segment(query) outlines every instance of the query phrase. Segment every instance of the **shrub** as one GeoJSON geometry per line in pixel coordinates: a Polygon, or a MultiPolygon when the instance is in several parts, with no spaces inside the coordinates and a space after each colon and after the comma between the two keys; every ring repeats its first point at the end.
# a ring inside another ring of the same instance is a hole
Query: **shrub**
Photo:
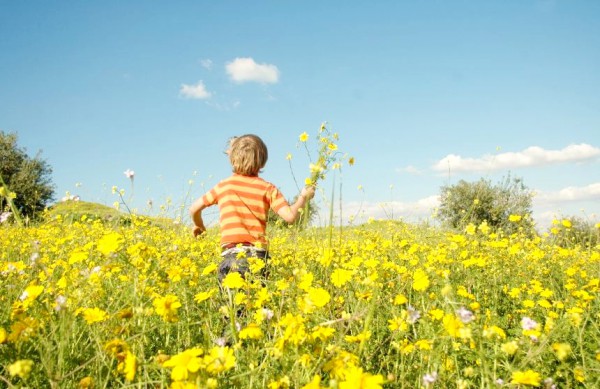
{"type": "Polygon", "coordinates": [[[481,179],[475,182],[460,181],[455,185],[441,187],[440,207],[438,213],[438,218],[446,225],[452,228],[462,229],[470,223],[478,225],[485,221],[494,231],[500,229],[509,234],[516,232],[521,228],[527,231],[533,231],[532,224],[530,217],[532,202],[532,194],[526,187],[521,179],[509,177],[494,186],[487,180],[481,179]],[[511,215],[523,217],[517,224],[510,220],[511,215]]]}

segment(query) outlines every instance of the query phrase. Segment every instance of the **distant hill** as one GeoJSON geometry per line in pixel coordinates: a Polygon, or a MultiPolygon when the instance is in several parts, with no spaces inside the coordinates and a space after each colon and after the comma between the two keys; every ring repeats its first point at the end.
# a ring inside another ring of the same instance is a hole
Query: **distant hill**
{"type": "MultiPolygon", "coordinates": [[[[55,220],[59,215],[64,222],[72,222],[82,220],[82,218],[89,220],[100,220],[103,222],[111,224],[121,224],[126,225],[130,223],[132,217],[130,214],[122,212],[112,207],[97,203],[82,201],[67,200],[55,204],[48,208],[48,220],[55,220]]],[[[142,215],[137,215],[138,217],[145,218],[156,224],[166,227],[171,227],[175,225],[174,220],[166,217],[154,217],[142,215]]]]}

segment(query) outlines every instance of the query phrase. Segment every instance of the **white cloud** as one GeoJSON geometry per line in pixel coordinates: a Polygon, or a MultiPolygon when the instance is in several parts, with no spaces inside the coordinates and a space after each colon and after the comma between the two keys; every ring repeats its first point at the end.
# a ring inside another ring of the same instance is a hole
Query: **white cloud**
{"type": "Polygon", "coordinates": [[[600,155],[600,149],[587,144],[578,144],[574,145],[570,145],[560,150],[546,150],[540,147],[533,146],[519,152],[509,152],[492,155],[485,155],[480,158],[464,158],[458,155],[451,154],[445,157],[433,165],[432,169],[436,171],[443,172],[449,171],[454,172],[486,172],[513,168],[545,165],[568,162],[578,162],[595,159],[600,155]]]}
{"type": "Polygon", "coordinates": [[[547,192],[537,191],[536,195],[534,198],[538,204],[547,204],[571,202],[595,200],[600,200],[600,183],[594,183],[586,186],[578,187],[570,186],[554,192],[547,192]]]}
{"type": "Polygon", "coordinates": [[[208,59],[201,59],[200,62],[201,66],[207,69],[207,70],[211,70],[212,68],[213,63],[212,60],[208,59]]]}
{"type": "Polygon", "coordinates": [[[439,205],[439,196],[434,195],[412,202],[391,201],[389,202],[360,202],[356,201],[350,202],[344,202],[342,207],[344,223],[351,217],[360,222],[364,222],[370,218],[379,219],[401,219],[417,221],[431,217],[433,212],[439,205]]]}
{"type": "Polygon", "coordinates": [[[413,175],[421,175],[422,173],[423,172],[414,166],[410,165],[409,166],[405,166],[407,167],[397,169],[397,171],[407,173],[413,175]]]}
{"type": "Polygon", "coordinates": [[[237,58],[234,60],[226,64],[226,69],[227,73],[232,80],[239,83],[248,82],[271,83],[277,83],[279,78],[279,70],[275,65],[269,64],[258,64],[251,58],[237,58]]]}
{"type": "Polygon", "coordinates": [[[182,84],[180,91],[180,95],[186,98],[193,99],[209,99],[212,95],[206,88],[203,81],[199,81],[196,85],[192,85],[182,84]]]}

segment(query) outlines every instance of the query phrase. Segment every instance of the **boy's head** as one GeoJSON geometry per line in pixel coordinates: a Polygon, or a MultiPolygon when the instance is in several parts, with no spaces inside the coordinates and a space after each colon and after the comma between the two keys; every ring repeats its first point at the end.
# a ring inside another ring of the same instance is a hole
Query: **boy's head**
{"type": "Polygon", "coordinates": [[[263,141],[257,136],[252,134],[248,134],[236,138],[232,141],[229,156],[234,173],[249,176],[257,176],[259,172],[266,164],[268,157],[268,153],[267,148],[263,141]]]}

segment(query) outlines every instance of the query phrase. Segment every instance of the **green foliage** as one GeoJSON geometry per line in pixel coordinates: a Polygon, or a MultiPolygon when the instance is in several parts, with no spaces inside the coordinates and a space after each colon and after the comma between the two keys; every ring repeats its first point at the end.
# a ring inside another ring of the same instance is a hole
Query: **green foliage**
{"type": "Polygon", "coordinates": [[[91,202],[69,200],[58,203],[48,208],[45,218],[47,221],[58,220],[62,223],[71,223],[81,221],[91,221],[100,220],[103,225],[116,227],[120,225],[125,226],[131,224],[134,217],[137,221],[144,220],[150,224],[156,226],[169,228],[175,226],[174,222],[171,218],[145,216],[141,215],[133,215],[121,212],[114,208],[102,204],[91,202]]]}
{"type": "MultiPolygon", "coordinates": [[[[315,203],[313,198],[311,199],[306,206],[302,209],[302,213],[294,223],[288,224],[271,209],[269,211],[267,217],[267,225],[275,227],[281,227],[288,226],[297,227],[303,229],[310,225],[314,220],[318,213],[318,208],[315,203]]],[[[289,203],[292,204],[297,200],[297,196],[289,203]]]]}
{"type": "Polygon", "coordinates": [[[480,179],[476,182],[459,181],[456,185],[442,187],[440,205],[438,217],[443,223],[452,228],[462,229],[470,223],[478,225],[486,221],[490,228],[496,231],[500,229],[507,233],[514,233],[520,228],[532,231],[533,224],[529,217],[532,205],[532,194],[523,183],[522,179],[516,178],[511,179],[510,176],[503,181],[495,185],[491,184],[489,180],[480,179]],[[519,215],[524,218],[518,223],[514,223],[509,220],[509,215],[519,215]]]}
{"type": "MultiPolygon", "coordinates": [[[[54,194],[54,188],[50,176],[53,168],[38,154],[32,158],[28,156],[25,149],[19,147],[17,143],[18,138],[15,133],[6,133],[0,130],[0,175],[9,192],[15,193],[15,197],[12,202],[17,211],[24,217],[36,218],[40,213],[53,198],[54,194]]],[[[8,204],[5,198],[0,198],[0,211],[3,211],[8,204]]]]}
{"type": "Polygon", "coordinates": [[[587,248],[594,247],[600,244],[600,229],[596,227],[594,223],[577,216],[568,216],[563,218],[560,222],[556,221],[553,226],[549,228],[549,233],[555,238],[555,243],[562,247],[571,247],[574,245],[578,245],[587,248]]]}

